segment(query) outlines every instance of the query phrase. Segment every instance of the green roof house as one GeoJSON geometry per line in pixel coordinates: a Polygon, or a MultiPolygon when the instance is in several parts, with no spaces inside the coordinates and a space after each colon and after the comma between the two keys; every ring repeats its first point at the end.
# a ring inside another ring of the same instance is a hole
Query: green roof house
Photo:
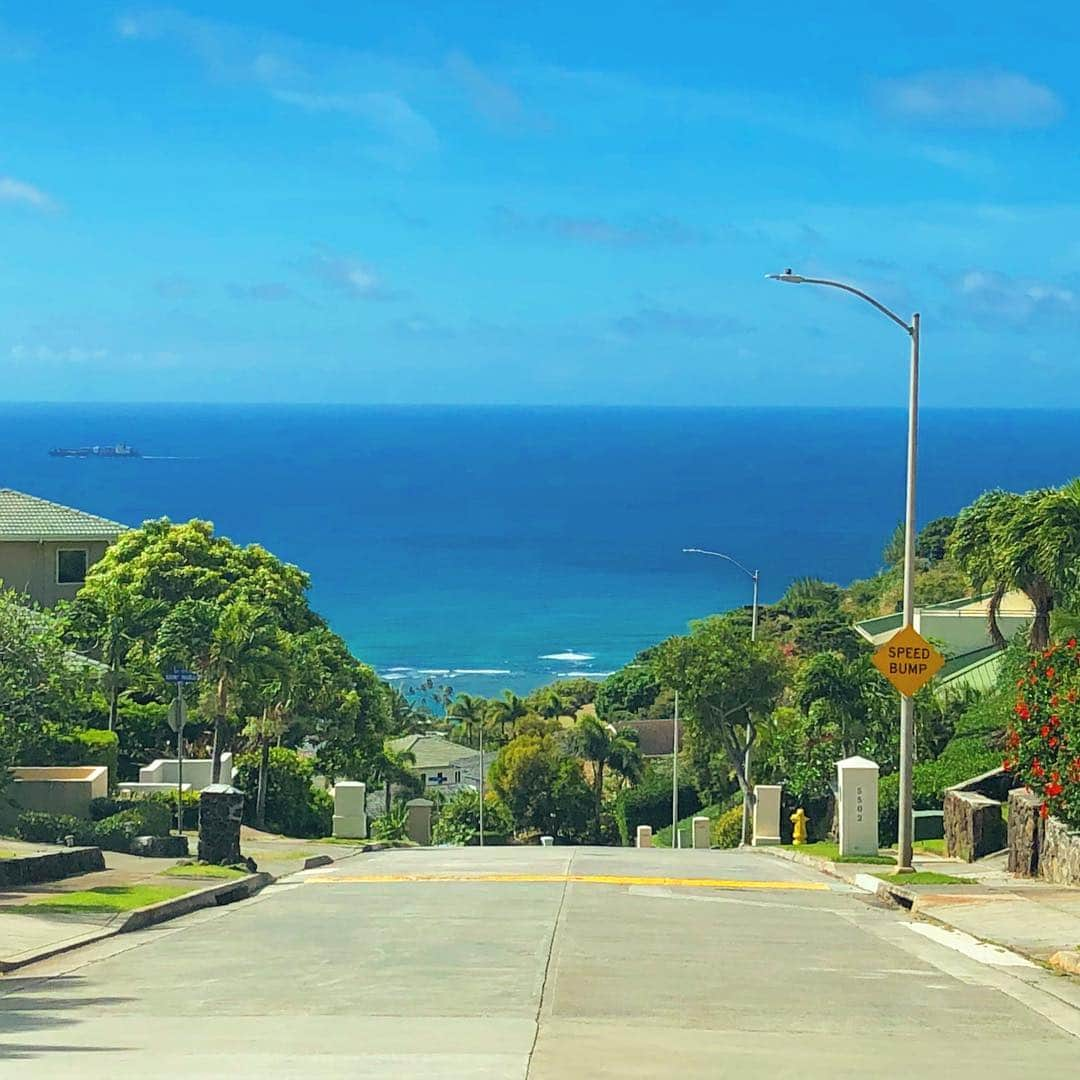
{"type": "Polygon", "coordinates": [[[0,580],[6,586],[25,593],[42,606],[51,607],[61,599],[73,599],[85,579],[88,568],[101,558],[107,547],[127,526],[105,518],[7,488],[0,488],[0,580]]]}
{"type": "MultiPolygon", "coordinates": [[[[969,686],[978,689],[989,689],[994,685],[1003,653],[991,642],[988,623],[989,593],[916,608],[913,621],[915,630],[941,649],[947,662],[932,683],[937,693],[969,686]]],[[[1000,630],[1007,640],[1028,629],[1034,617],[1034,607],[1024,593],[1016,591],[1005,594],[1000,605],[997,620],[1000,630]]],[[[876,647],[888,641],[902,626],[902,614],[895,613],[858,622],[853,626],[857,633],[876,647]]]]}

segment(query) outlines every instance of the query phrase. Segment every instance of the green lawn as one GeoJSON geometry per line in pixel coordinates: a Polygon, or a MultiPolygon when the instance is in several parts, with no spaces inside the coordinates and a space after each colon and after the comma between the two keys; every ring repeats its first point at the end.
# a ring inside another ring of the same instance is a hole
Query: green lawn
{"type": "Polygon", "coordinates": [[[975,884],[974,879],[957,877],[951,875],[932,872],[921,871],[907,874],[878,874],[872,875],[884,881],[894,884],[903,885],[938,885],[975,884]]]}
{"type": "Polygon", "coordinates": [[[946,855],[945,839],[932,839],[930,840],[922,840],[913,842],[913,851],[943,856],[946,855]]]}
{"type": "Polygon", "coordinates": [[[244,877],[249,871],[236,869],[232,867],[209,864],[182,864],[171,867],[163,872],[165,876],[205,879],[228,879],[244,877]]]}
{"type": "Polygon", "coordinates": [[[76,914],[83,913],[104,913],[129,911],[186,894],[192,890],[190,886],[180,885],[140,885],[127,886],[105,886],[83,891],[48,894],[27,904],[0,908],[0,911],[27,913],[43,912],[76,914]]]}
{"type": "Polygon", "coordinates": [[[895,865],[895,857],[881,854],[874,856],[840,856],[838,843],[829,841],[819,841],[801,845],[782,845],[783,849],[827,859],[834,862],[876,865],[895,865]]]}

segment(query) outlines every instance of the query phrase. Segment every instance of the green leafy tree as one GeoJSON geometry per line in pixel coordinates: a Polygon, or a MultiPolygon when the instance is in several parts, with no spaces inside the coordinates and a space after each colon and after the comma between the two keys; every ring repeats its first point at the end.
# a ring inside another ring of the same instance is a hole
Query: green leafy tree
{"type": "Polygon", "coordinates": [[[582,771],[580,759],[568,754],[554,734],[520,734],[504,746],[496,757],[489,774],[492,788],[508,809],[518,830],[536,830],[577,840],[586,834],[592,814],[592,793],[582,771]]]}
{"type": "MultiPolygon", "coordinates": [[[[474,843],[479,835],[480,801],[479,792],[471,788],[462,788],[449,797],[439,810],[432,836],[433,844],[467,845],[474,843]]],[[[509,837],[513,831],[513,821],[508,811],[495,795],[489,792],[484,799],[484,824],[485,842],[509,837]]]]}
{"type": "Polygon", "coordinates": [[[948,550],[949,542],[957,520],[955,516],[944,516],[932,520],[926,524],[918,534],[916,542],[916,556],[931,563],[939,562],[945,558],[948,550]]]}
{"type": "Polygon", "coordinates": [[[949,542],[949,552],[971,576],[977,586],[991,585],[993,590],[989,605],[988,620],[992,639],[1002,648],[1006,642],[996,619],[1001,602],[1009,589],[1019,589],[1028,596],[1036,610],[1029,637],[1032,649],[1046,649],[1050,638],[1050,617],[1057,598],[1075,595],[1077,567],[1080,562],[1080,481],[1075,480],[1061,489],[1042,489],[1019,494],[998,490],[987,492],[959,514],[949,542]]]}
{"type": "Polygon", "coordinates": [[[311,611],[306,594],[311,579],[303,571],[278,559],[259,545],[240,546],[214,532],[211,522],[196,520],[176,525],[164,517],[123,533],[90,569],[78,599],[92,609],[108,610],[107,594],[117,586],[134,598],[159,602],[154,614],[139,627],[149,649],[160,623],[177,603],[188,600],[212,601],[222,608],[238,600],[269,610],[283,630],[299,633],[324,623],[311,611]]]}
{"type": "Polygon", "coordinates": [[[774,707],[785,685],[785,666],[775,645],[765,641],[752,642],[744,630],[727,617],[716,616],[693,623],[689,635],[669,639],[660,646],[655,666],[657,675],[666,685],[678,690],[689,728],[705,745],[723,750],[747,800],[753,796],[744,769],[745,751],[756,739],[756,717],[767,713],[774,707]]]}
{"type": "Polygon", "coordinates": [[[0,588],[0,789],[9,778],[8,769],[52,732],[65,731],[73,727],[73,718],[82,716],[95,679],[95,671],[70,654],[53,615],[29,606],[19,593],[0,588]]]}
{"type": "Polygon", "coordinates": [[[644,715],[657,698],[661,690],[661,684],[650,664],[637,660],[604,679],[598,688],[595,699],[596,713],[603,719],[612,720],[617,714],[644,715]]]}

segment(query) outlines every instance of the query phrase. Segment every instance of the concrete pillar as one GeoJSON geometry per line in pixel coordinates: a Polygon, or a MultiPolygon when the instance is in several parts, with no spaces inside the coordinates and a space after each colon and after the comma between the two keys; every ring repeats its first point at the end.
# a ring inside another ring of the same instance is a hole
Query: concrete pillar
{"type": "Polygon", "coordinates": [[[753,837],[752,842],[754,846],[762,846],[777,845],[781,843],[780,828],[780,815],[782,786],[778,785],[755,785],[754,790],[753,825],[753,837]]]}
{"type": "Polygon", "coordinates": [[[878,825],[878,784],[879,766],[866,758],[855,756],[837,762],[839,802],[839,851],[841,856],[877,855],[879,846],[878,825]]]}
{"type": "Polygon", "coordinates": [[[692,847],[695,849],[709,849],[711,845],[710,840],[711,821],[708,817],[700,816],[693,817],[692,828],[692,847]]]}
{"type": "Polygon", "coordinates": [[[407,816],[406,821],[406,832],[409,839],[418,844],[426,846],[431,844],[431,821],[434,802],[420,797],[409,801],[406,805],[407,816]]]}
{"type": "Polygon", "coordinates": [[[334,810],[332,836],[339,838],[366,838],[368,834],[368,825],[366,811],[366,786],[363,782],[341,781],[334,786],[334,810]]]}
{"type": "Polygon", "coordinates": [[[652,846],[652,830],[651,826],[645,825],[638,825],[636,832],[636,844],[637,848],[648,848],[652,846]]]}

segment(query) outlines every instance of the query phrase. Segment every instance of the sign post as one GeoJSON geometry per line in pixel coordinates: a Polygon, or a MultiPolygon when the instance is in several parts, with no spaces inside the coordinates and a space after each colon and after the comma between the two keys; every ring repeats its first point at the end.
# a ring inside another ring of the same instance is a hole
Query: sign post
{"type": "Polygon", "coordinates": [[[165,676],[165,681],[175,685],[175,698],[169,709],[168,720],[170,726],[177,736],[177,832],[183,834],[183,731],[187,717],[186,705],[182,692],[183,686],[197,682],[199,677],[196,673],[180,668],[175,668],[165,676]]]}
{"type": "Polygon", "coordinates": [[[902,869],[911,869],[911,840],[913,825],[911,790],[911,768],[914,740],[913,697],[945,665],[945,658],[908,623],[877,649],[871,661],[901,695],[901,779],[898,830],[899,864],[902,869]]]}

